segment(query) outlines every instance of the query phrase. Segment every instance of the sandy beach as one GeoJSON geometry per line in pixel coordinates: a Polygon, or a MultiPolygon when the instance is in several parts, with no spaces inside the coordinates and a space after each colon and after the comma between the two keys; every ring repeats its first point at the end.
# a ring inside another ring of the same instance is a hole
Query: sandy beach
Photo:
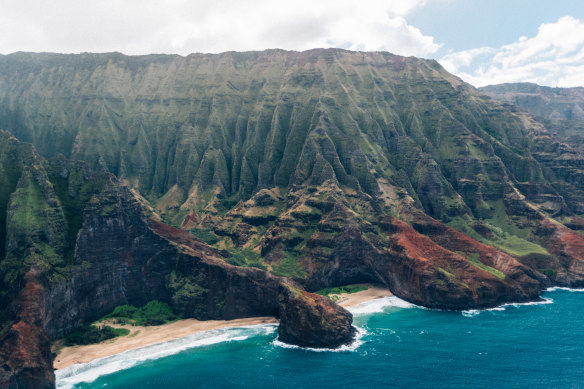
{"type": "Polygon", "coordinates": [[[369,288],[366,290],[350,294],[342,294],[336,295],[340,298],[336,301],[341,307],[347,308],[371,300],[385,297],[392,296],[392,293],[387,289],[383,287],[371,285],[367,285],[369,288]]]}
{"type": "Polygon", "coordinates": [[[213,320],[201,321],[193,319],[186,319],[159,326],[129,326],[111,325],[120,328],[126,328],[131,331],[129,335],[119,337],[96,344],[68,347],[63,348],[54,360],[53,365],[55,369],[61,369],[72,364],[88,363],[93,360],[117,354],[129,350],[184,337],[203,331],[207,331],[227,327],[235,327],[268,323],[278,323],[274,317],[255,317],[230,320],[213,320]]]}
{"type": "MultiPolygon", "coordinates": [[[[278,323],[274,317],[256,317],[231,320],[215,320],[201,321],[193,319],[186,319],[159,326],[128,326],[113,325],[111,326],[126,328],[131,331],[129,335],[116,338],[97,344],[68,347],[63,348],[56,357],[53,364],[55,369],[61,369],[73,364],[87,363],[93,360],[117,354],[122,352],[192,335],[198,332],[212,330],[227,327],[235,327],[268,323],[278,323]]],[[[388,290],[377,286],[369,285],[369,289],[351,294],[339,294],[337,303],[345,308],[371,300],[392,295],[388,290]]]]}

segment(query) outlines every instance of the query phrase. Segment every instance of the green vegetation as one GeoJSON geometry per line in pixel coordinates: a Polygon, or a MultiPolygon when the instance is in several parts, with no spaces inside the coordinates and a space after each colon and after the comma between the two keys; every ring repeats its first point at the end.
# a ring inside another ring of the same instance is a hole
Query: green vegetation
{"type": "Polygon", "coordinates": [[[260,254],[250,249],[238,249],[230,247],[228,250],[231,256],[225,261],[232,265],[246,267],[255,267],[263,270],[267,270],[267,268],[264,264],[260,256],[260,254]]]}
{"type": "Polygon", "coordinates": [[[147,326],[158,325],[164,324],[178,319],[168,304],[155,300],[142,307],[136,307],[128,305],[117,306],[111,313],[103,317],[102,320],[107,319],[115,319],[114,321],[118,323],[127,324],[147,326]]]}
{"type": "MultiPolygon", "coordinates": [[[[506,239],[499,239],[490,241],[490,244],[497,248],[510,254],[517,257],[523,256],[532,253],[544,254],[549,255],[549,252],[544,248],[539,245],[518,237],[511,235],[504,238],[506,239]]],[[[489,241],[485,242],[485,243],[489,244],[489,241]]]]}
{"type": "Polygon", "coordinates": [[[557,275],[557,271],[553,269],[547,269],[543,268],[545,269],[538,269],[539,271],[548,277],[553,280],[555,279],[557,275]]]}
{"type": "Polygon", "coordinates": [[[437,269],[443,274],[450,278],[455,278],[454,274],[451,273],[440,267],[437,269]]]}
{"type": "MultiPolygon", "coordinates": [[[[191,233],[206,243],[230,250],[229,264],[267,269],[262,257],[248,247],[262,247],[263,254],[274,260],[272,273],[305,280],[304,259],[310,255],[314,269],[326,269],[330,261],[350,252],[357,240],[366,250],[385,252],[393,245],[390,216],[407,216],[405,210],[424,212],[481,242],[518,257],[533,253],[548,254],[537,242],[530,206],[553,214],[561,208],[582,214],[583,192],[571,190],[582,181],[581,159],[553,145],[551,132],[539,141],[548,145],[538,149],[538,132],[517,113],[483,98],[475,90],[455,80],[436,63],[375,52],[365,56],[358,53],[315,50],[307,53],[283,52],[234,53],[218,56],[194,55],[186,59],[173,56],[135,57],[108,54],[69,56],[22,53],[1,57],[0,128],[10,128],[18,138],[32,141],[49,163],[38,156],[31,145],[22,145],[6,133],[0,140],[0,262],[1,294],[21,284],[22,276],[33,266],[50,282],[63,282],[73,271],[73,254],[87,203],[102,217],[126,212],[116,196],[96,196],[116,174],[153,204],[165,222],[180,227],[190,211],[205,228],[192,228],[191,233]],[[87,162],[70,162],[58,153],[87,162]],[[245,245],[249,249],[236,249],[229,245],[245,245]]],[[[209,296],[209,280],[203,275],[181,275],[178,270],[167,277],[174,307],[199,304],[202,310],[224,303],[222,298],[203,306],[217,296],[209,296]]],[[[154,324],[174,319],[170,309],[116,307],[116,320],[138,324],[154,324]]],[[[501,279],[505,275],[466,252],[470,264],[501,279]]],[[[443,282],[465,275],[444,265],[438,274],[443,282]]],[[[0,305],[10,307],[13,295],[0,305]]]]}
{"type": "Polygon", "coordinates": [[[518,257],[533,253],[550,255],[546,249],[535,243],[531,242],[526,239],[530,231],[520,229],[509,221],[507,215],[502,216],[499,210],[496,220],[490,218],[488,222],[483,221],[483,223],[492,233],[491,237],[487,238],[475,231],[470,225],[475,222],[469,218],[457,217],[452,219],[447,225],[467,235],[480,242],[497,248],[513,256],[518,257]],[[514,232],[522,236],[515,235],[514,232]]]}
{"type": "Polygon", "coordinates": [[[122,328],[115,328],[108,326],[85,325],[74,329],[70,331],[65,335],[63,344],[64,346],[85,345],[99,343],[103,341],[121,336],[125,336],[129,334],[130,330],[122,328]]]}
{"type": "Polygon", "coordinates": [[[11,197],[10,208],[15,211],[11,216],[11,227],[22,233],[31,227],[35,228],[39,228],[47,223],[48,206],[39,187],[34,178],[29,170],[24,170],[23,176],[19,182],[19,186],[11,197]]]}
{"type": "Polygon", "coordinates": [[[280,262],[273,266],[272,273],[278,276],[282,276],[289,277],[295,279],[302,279],[306,278],[307,274],[302,268],[298,261],[298,257],[288,252],[284,252],[284,257],[280,261],[280,262]]]}
{"type": "Polygon", "coordinates": [[[213,233],[212,233],[210,229],[193,228],[190,231],[192,234],[204,242],[210,245],[212,245],[218,242],[219,238],[213,233]]]}
{"type": "Polygon", "coordinates": [[[0,165],[1,169],[0,180],[0,261],[4,258],[6,246],[6,220],[8,203],[11,195],[15,190],[19,178],[21,174],[21,163],[18,156],[22,157],[24,153],[18,151],[18,144],[15,140],[11,140],[8,134],[4,132],[0,132],[0,165]]]}
{"type": "Polygon", "coordinates": [[[335,295],[342,294],[350,294],[366,290],[369,288],[365,285],[361,284],[354,284],[348,285],[338,287],[323,289],[316,292],[315,293],[325,296],[335,295]]]}
{"type": "Polygon", "coordinates": [[[479,254],[477,253],[472,253],[471,255],[467,257],[468,262],[470,263],[474,266],[493,275],[499,279],[502,280],[505,278],[505,274],[501,271],[492,267],[486,265],[481,262],[479,258],[479,254]]]}
{"type": "Polygon", "coordinates": [[[208,290],[205,286],[207,282],[205,274],[201,273],[185,276],[173,270],[167,277],[167,284],[172,293],[172,301],[174,306],[177,307],[177,314],[182,317],[204,317],[207,309],[201,304],[197,304],[193,309],[192,304],[193,300],[200,302],[205,300],[208,294],[208,290]]]}

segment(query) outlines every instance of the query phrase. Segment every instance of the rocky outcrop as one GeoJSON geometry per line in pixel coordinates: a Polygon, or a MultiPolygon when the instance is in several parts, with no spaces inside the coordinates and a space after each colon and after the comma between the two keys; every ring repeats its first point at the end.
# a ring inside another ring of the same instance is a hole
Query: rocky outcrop
{"type": "MultiPolygon", "coordinates": [[[[11,289],[18,295],[2,313],[5,319],[12,314],[13,322],[3,321],[5,328],[0,336],[0,387],[46,388],[55,386],[49,342],[72,328],[89,323],[123,304],[140,305],[155,299],[169,302],[175,311],[182,316],[200,319],[228,319],[268,315],[286,318],[281,326],[283,335],[305,327],[301,335],[318,334],[318,341],[311,335],[305,342],[313,347],[335,347],[352,341],[351,317],[346,311],[322,296],[316,301],[281,300],[282,288],[292,282],[255,268],[242,268],[227,264],[221,257],[221,252],[196,239],[189,233],[168,226],[154,220],[147,220],[139,203],[128,189],[118,184],[111,174],[108,181],[85,205],[72,263],[61,269],[42,267],[50,259],[39,255],[26,273],[21,290],[11,289]],[[53,272],[60,272],[62,277],[55,277],[53,272]],[[344,319],[335,319],[335,315],[344,319]]],[[[301,344],[302,337],[287,337],[284,341],[301,344]]],[[[33,247],[39,237],[27,236],[33,247]]],[[[22,283],[16,282],[14,288],[22,283]]]]}
{"type": "MultiPolygon", "coordinates": [[[[179,251],[176,266],[168,277],[172,304],[175,310],[185,316],[190,316],[200,319],[227,319],[268,315],[278,317],[280,321],[278,333],[281,341],[302,346],[320,348],[335,348],[352,342],[356,330],[351,326],[352,315],[325,297],[304,291],[291,280],[280,278],[259,269],[233,266],[216,257],[211,257],[196,249],[202,243],[190,238],[190,242],[182,241],[177,248],[179,251]]],[[[150,224],[157,233],[175,242],[174,236],[184,234],[184,232],[151,220],[150,224]]]]}
{"type": "Polygon", "coordinates": [[[356,330],[350,325],[352,321],[352,314],[344,309],[338,309],[338,306],[326,297],[305,291],[283,282],[280,287],[278,299],[280,306],[280,316],[279,339],[284,342],[312,348],[335,347],[348,344],[353,340],[356,330]]]}
{"type": "Polygon", "coordinates": [[[389,260],[372,264],[376,271],[395,294],[407,300],[423,306],[444,309],[486,308],[512,301],[524,301],[537,299],[546,278],[492,247],[486,246],[435,221],[430,221],[435,231],[426,230],[429,235],[422,235],[402,221],[395,219],[388,222],[388,231],[390,235],[389,260]]]}
{"type": "Polygon", "coordinates": [[[84,221],[78,237],[75,261],[82,267],[66,285],[60,284],[52,288],[45,315],[45,325],[53,338],[68,328],[91,321],[111,311],[115,306],[123,304],[141,305],[153,299],[168,301],[176,312],[185,317],[193,317],[199,319],[229,319],[254,316],[280,316],[280,307],[278,299],[279,287],[284,280],[257,268],[243,268],[229,265],[221,257],[221,253],[195,238],[187,232],[170,227],[154,220],[145,221],[138,204],[127,189],[112,183],[89,203],[84,214],[84,221]]]}

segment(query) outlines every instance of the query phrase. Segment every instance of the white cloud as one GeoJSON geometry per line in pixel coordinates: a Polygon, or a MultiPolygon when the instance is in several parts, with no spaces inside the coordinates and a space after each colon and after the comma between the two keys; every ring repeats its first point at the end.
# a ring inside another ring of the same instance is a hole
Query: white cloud
{"type": "Polygon", "coordinates": [[[404,17],[413,10],[424,5],[427,0],[257,0],[253,1],[233,0],[103,0],[99,1],[75,0],[24,0],[16,1],[8,0],[0,5],[0,53],[19,51],[94,52],[119,51],[129,54],[141,54],[155,52],[187,54],[193,52],[212,52],[254,50],[277,48],[303,50],[318,47],[340,47],[356,50],[384,50],[403,55],[429,56],[441,47],[433,39],[407,23],[404,17]]]}
{"type": "Polygon", "coordinates": [[[532,82],[542,85],[566,87],[575,86],[584,86],[584,23],[578,19],[568,16],[560,18],[557,22],[543,24],[539,27],[537,35],[531,38],[521,37],[516,42],[497,48],[486,47],[452,53],[443,57],[440,62],[445,68],[473,85],[478,86],[508,82],[532,82]]]}

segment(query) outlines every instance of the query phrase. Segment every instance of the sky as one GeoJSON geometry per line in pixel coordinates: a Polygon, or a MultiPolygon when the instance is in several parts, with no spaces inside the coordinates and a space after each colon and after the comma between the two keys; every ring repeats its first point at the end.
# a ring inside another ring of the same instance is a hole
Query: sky
{"type": "Polygon", "coordinates": [[[578,0],[255,0],[0,0],[0,53],[7,54],[18,51],[77,53],[116,51],[131,55],[155,53],[169,53],[185,55],[196,52],[211,52],[258,50],[273,48],[304,50],[319,47],[334,47],[364,51],[379,50],[401,55],[436,59],[448,70],[476,87],[506,82],[534,82],[541,85],[565,87],[584,86],[584,1],[578,0]]]}

